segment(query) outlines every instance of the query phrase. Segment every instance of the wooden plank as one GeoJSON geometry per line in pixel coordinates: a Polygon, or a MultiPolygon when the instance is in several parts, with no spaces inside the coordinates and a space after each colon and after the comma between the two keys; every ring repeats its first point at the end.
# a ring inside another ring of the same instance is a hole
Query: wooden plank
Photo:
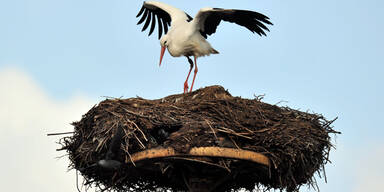
{"type": "Polygon", "coordinates": [[[270,162],[268,157],[260,153],[255,152],[246,150],[230,148],[212,147],[193,147],[188,154],[177,153],[173,148],[160,148],[150,149],[132,154],[128,161],[126,163],[133,163],[144,160],[167,157],[208,157],[218,157],[236,159],[245,160],[261,164],[266,166],[270,166],[270,162]]]}

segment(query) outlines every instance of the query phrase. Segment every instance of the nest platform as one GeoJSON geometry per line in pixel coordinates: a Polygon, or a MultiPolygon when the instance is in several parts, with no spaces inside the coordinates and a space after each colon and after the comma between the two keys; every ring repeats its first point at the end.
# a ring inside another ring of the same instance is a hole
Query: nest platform
{"type": "Polygon", "coordinates": [[[314,173],[323,174],[325,164],[329,162],[328,156],[332,146],[331,133],[340,133],[332,129],[331,121],[326,120],[322,115],[303,112],[262,102],[260,98],[246,99],[231,96],[222,86],[211,86],[186,94],[172,95],[161,99],[151,100],[140,98],[118,99],[106,99],[86,113],[80,121],[74,123],[74,132],[72,136],[61,138],[62,149],[68,152],[71,163],[70,167],[79,171],[86,181],[83,185],[94,185],[104,190],[125,191],[202,191],[200,192],[246,190],[251,191],[261,186],[265,189],[277,189],[289,191],[296,191],[304,184],[314,184],[314,173]],[[120,162],[118,168],[108,169],[97,164],[103,159],[120,162]]]}

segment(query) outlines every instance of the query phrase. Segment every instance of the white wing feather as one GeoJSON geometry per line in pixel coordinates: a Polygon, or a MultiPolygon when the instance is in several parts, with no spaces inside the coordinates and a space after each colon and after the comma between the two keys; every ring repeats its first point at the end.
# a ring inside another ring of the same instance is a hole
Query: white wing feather
{"type": "Polygon", "coordinates": [[[171,26],[176,25],[180,22],[185,22],[189,19],[188,18],[185,12],[179,9],[161,2],[155,1],[145,1],[144,3],[145,7],[150,8],[151,8],[151,6],[159,8],[167,12],[171,17],[171,26]]]}

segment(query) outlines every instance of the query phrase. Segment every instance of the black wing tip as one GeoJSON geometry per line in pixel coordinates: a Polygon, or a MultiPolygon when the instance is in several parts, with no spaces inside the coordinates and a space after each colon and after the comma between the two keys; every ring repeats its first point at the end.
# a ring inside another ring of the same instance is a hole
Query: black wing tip
{"type": "Polygon", "coordinates": [[[151,12],[150,11],[147,15],[146,21],[142,29],[142,31],[145,31],[148,27],[151,21],[151,20],[153,13],[151,12]]]}
{"type": "Polygon", "coordinates": [[[152,13],[152,19],[151,26],[148,36],[150,36],[154,31],[156,24],[156,18],[155,14],[152,13]]]}
{"type": "Polygon", "coordinates": [[[266,31],[269,32],[271,31],[267,28],[266,29],[257,27],[254,31],[253,29],[252,32],[256,32],[258,35],[262,37],[263,36],[267,36],[266,31]]]}
{"type": "Polygon", "coordinates": [[[266,19],[263,19],[262,22],[270,25],[274,25],[273,24],[267,16],[266,19]]]}
{"type": "Polygon", "coordinates": [[[189,22],[193,20],[193,19],[190,15],[185,12],[186,15],[188,19],[187,18],[187,22],[189,22]]]}
{"type": "Polygon", "coordinates": [[[251,11],[254,17],[254,23],[256,28],[255,31],[259,36],[267,36],[266,31],[269,32],[270,32],[269,28],[263,24],[265,24],[272,25],[273,27],[273,23],[271,22],[269,17],[261,13],[257,12],[251,11]]]}
{"type": "Polygon", "coordinates": [[[141,18],[138,22],[137,24],[141,24],[143,22],[145,22],[143,21],[147,18],[148,10],[146,9],[144,9],[143,14],[141,18]]]}
{"type": "Polygon", "coordinates": [[[259,14],[263,17],[258,19],[264,23],[271,25],[273,25],[273,23],[271,22],[269,17],[263,14],[259,13],[259,14]]]}
{"type": "Polygon", "coordinates": [[[136,18],[140,16],[144,11],[145,8],[144,5],[143,5],[140,10],[136,16],[136,18]]]}
{"type": "Polygon", "coordinates": [[[236,12],[241,12],[246,15],[248,15],[267,24],[272,25],[273,25],[269,20],[271,19],[267,16],[261,13],[256,11],[244,10],[232,10],[236,12]]]}
{"type": "Polygon", "coordinates": [[[162,9],[155,6],[153,6],[144,1],[142,7],[136,17],[141,17],[138,22],[137,25],[144,23],[144,25],[141,31],[145,31],[150,25],[148,36],[152,35],[153,32],[156,27],[156,18],[154,17],[157,17],[158,21],[159,34],[158,38],[160,39],[163,33],[165,34],[168,32],[168,28],[171,24],[171,18],[169,14],[170,13],[168,13],[162,9]]]}
{"type": "Polygon", "coordinates": [[[203,37],[207,38],[208,35],[211,35],[216,32],[216,29],[219,24],[221,20],[237,24],[247,28],[248,30],[261,36],[267,36],[266,33],[270,31],[266,25],[274,25],[269,21],[269,17],[265,16],[265,15],[255,11],[245,10],[233,9],[211,8],[214,10],[213,13],[217,17],[207,18],[204,29],[206,30],[200,32],[203,37]]]}

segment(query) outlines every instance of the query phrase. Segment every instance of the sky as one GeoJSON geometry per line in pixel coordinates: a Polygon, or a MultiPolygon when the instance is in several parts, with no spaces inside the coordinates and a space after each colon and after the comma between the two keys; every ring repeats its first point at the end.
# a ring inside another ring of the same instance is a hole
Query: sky
{"type": "MultiPolygon", "coordinates": [[[[143,1],[123,0],[54,0],[0,0],[0,151],[3,155],[0,161],[3,169],[0,173],[1,191],[76,191],[74,171],[67,171],[68,161],[66,157],[58,158],[66,153],[56,152],[58,137],[46,137],[47,133],[72,131],[71,122],[79,120],[89,109],[107,96],[128,98],[138,96],[150,99],[160,98],[168,95],[181,93],[189,65],[185,58],[173,58],[166,52],[161,68],[159,64],[160,46],[157,35],[148,36],[136,24],[138,20],[135,16],[141,7],[143,1]]],[[[289,0],[188,1],[182,0],[162,0],[167,3],[184,10],[193,17],[201,7],[217,7],[255,10],[269,16],[273,24],[267,37],[259,37],[242,28],[230,23],[221,23],[215,34],[207,39],[220,54],[198,59],[197,64],[199,68],[194,89],[212,85],[221,85],[233,95],[248,98],[265,94],[264,102],[273,104],[283,101],[282,105],[297,109],[323,114],[328,119],[338,118],[333,127],[343,134],[332,137],[335,148],[330,155],[332,163],[326,165],[327,183],[318,177],[318,183],[321,191],[342,192],[381,191],[383,187],[384,173],[384,128],[381,121],[384,115],[384,76],[384,36],[384,2],[379,0],[325,0],[319,1],[289,0]]],[[[315,191],[304,186],[300,191],[315,191]]]]}

